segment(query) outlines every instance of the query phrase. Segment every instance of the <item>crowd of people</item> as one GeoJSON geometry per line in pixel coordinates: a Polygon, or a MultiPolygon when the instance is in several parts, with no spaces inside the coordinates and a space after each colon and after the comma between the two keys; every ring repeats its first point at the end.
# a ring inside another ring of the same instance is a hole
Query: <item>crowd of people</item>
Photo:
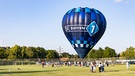
{"type": "MultiPolygon", "coordinates": [[[[75,67],[79,66],[77,67],[82,67],[87,66],[85,67],[90,67],[90,72],[95,73],[93,72],[97,72],[98,69],[98,72],[104,72],[105,70],[105,66],[108,67],[109,66],[109,62],[107,61],[103,62],[99,61],[95,61],[89,62],[88,61],[86,62],[80,61],[82,62],[77,61],[79,62],[75,61],[73,62],[69,61],[67,62],[52,62],[54,63],[48,62],[43,62],[41,63],[43,68],[48,66],[49,68],[50,66],[53,67],[66,66],[70,66],[74,65],[75,67]]],[[[126,66],[128,70],[130,66],[129,62],[126,62],[126,66]]],[[[113,64],[112,65],[113,67],[113,64]]]]}
{"type": "Polygon", "coordinates": [[[58,66],[56,67],[63,66],[73,66],[71,65],[82,67],[87,66],[85,67],[90,67],[90,72],[96,72],[96,68],[98,67],[99,72],[104,72],[104,68],[105,64],[107,67],[109,64],[107,61],[103,63],[104,62],[98,61],[89,62],[87,61],[88,62],[79,61],[75,61],[73,62],[70,61],[66,62],[52,62],[54,63],[47,62],[43,62],[41,63],[43,68],[48,66],[49,68],[50,66],[53,67],[58,66]]]}
{"type": "Polygon", "coordinates": [[[107,66],[109,66],[109,63],[107,61],[103,63],[104,62],[96,62],[94,61],[90,63],[90,72],[96,72],[96,67],[98,67],[98,71],[100,72],[104,72],[105,69],[104,68],[105,64],[107,66]]]}

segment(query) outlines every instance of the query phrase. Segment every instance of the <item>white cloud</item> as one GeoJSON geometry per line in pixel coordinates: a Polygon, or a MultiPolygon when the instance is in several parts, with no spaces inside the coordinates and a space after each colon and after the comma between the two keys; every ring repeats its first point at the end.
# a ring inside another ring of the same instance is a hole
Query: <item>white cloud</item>
{"type": "Polygon", "coordinates": [[[114,3],[119,3],[123,2],[124,4],[128,4],[129,2],[129,0],[114,0],[114,3]]]}
{"type": "Polygon", "coordinates": [[[115,0],[115,3],[119,3],[123,1],[124,0],[115,0]]]}

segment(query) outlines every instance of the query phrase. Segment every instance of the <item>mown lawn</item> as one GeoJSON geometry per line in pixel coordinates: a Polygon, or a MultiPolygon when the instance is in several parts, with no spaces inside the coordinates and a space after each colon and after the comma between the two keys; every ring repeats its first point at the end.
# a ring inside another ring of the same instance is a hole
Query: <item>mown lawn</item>
{"type": "Polygon", "coordinates": [[[110,65],[109,67],[105,67],[105,72],[100,73],[98,72],[98,68],[97,66],[97,71],[96,73],[92,73],[88,70],[91,68],[87,67],[76,67],[72,66],[68,67],[69,66],[53,67],[48,67],[42,68],[41,66],[37,65],[8,65],[6,66],[0,66],[0,76],[135,76],[135,65],[131,65],[130,67],[131,68],[127,70],[125,65],[116,65],[112,66],[110,65]],[[19,71],[18,69],[19,67],[19,71]]]}

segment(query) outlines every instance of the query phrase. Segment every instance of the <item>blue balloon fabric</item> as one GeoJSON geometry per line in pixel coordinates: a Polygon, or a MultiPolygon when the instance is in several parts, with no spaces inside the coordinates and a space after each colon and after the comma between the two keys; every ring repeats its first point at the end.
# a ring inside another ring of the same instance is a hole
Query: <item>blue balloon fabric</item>
{"type": "Polygon", "coordinates": [[[80,7],[78,8],[74,8],[68,11],[64,16],[62,22],[62,28],[65,35],[71,44],[74,49],[75,49],[78,54],[80,58],[84,58],[87,54],[96,44],[100,39],[104,33],[106,28],[106,20],[103,14],[99,11],[93,8],[84,7],[86,8],[84,8],[80,7]]]}

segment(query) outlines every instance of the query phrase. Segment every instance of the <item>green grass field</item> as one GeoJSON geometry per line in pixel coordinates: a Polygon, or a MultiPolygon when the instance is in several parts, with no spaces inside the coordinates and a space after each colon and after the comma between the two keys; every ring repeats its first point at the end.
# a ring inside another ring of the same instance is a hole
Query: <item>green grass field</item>
{"type": "Polygon", "coordinates": [[[66,66],[56,67],[48,67],[42,68],[41,66],[37,65],[8,65],[6,66],[0,66],[0,76],[135,76],[135,65],[131,65],[130,67],[131,68],[127,70],[125,65],[116,65],[112,66],[110,65],[109,67],[105,67],[105,72],[100,73],[99,74],[98,69],[97,67],[97,72],[95,73],[91,73],[89,69],[91,68],[87,67],[76,67],[72,66],[70,67],[66,66]],[[16,69],[18,68],[22,69],[20,70],[16,69]],[[9,70],[10,69],[12,70],[9,70]]]}

